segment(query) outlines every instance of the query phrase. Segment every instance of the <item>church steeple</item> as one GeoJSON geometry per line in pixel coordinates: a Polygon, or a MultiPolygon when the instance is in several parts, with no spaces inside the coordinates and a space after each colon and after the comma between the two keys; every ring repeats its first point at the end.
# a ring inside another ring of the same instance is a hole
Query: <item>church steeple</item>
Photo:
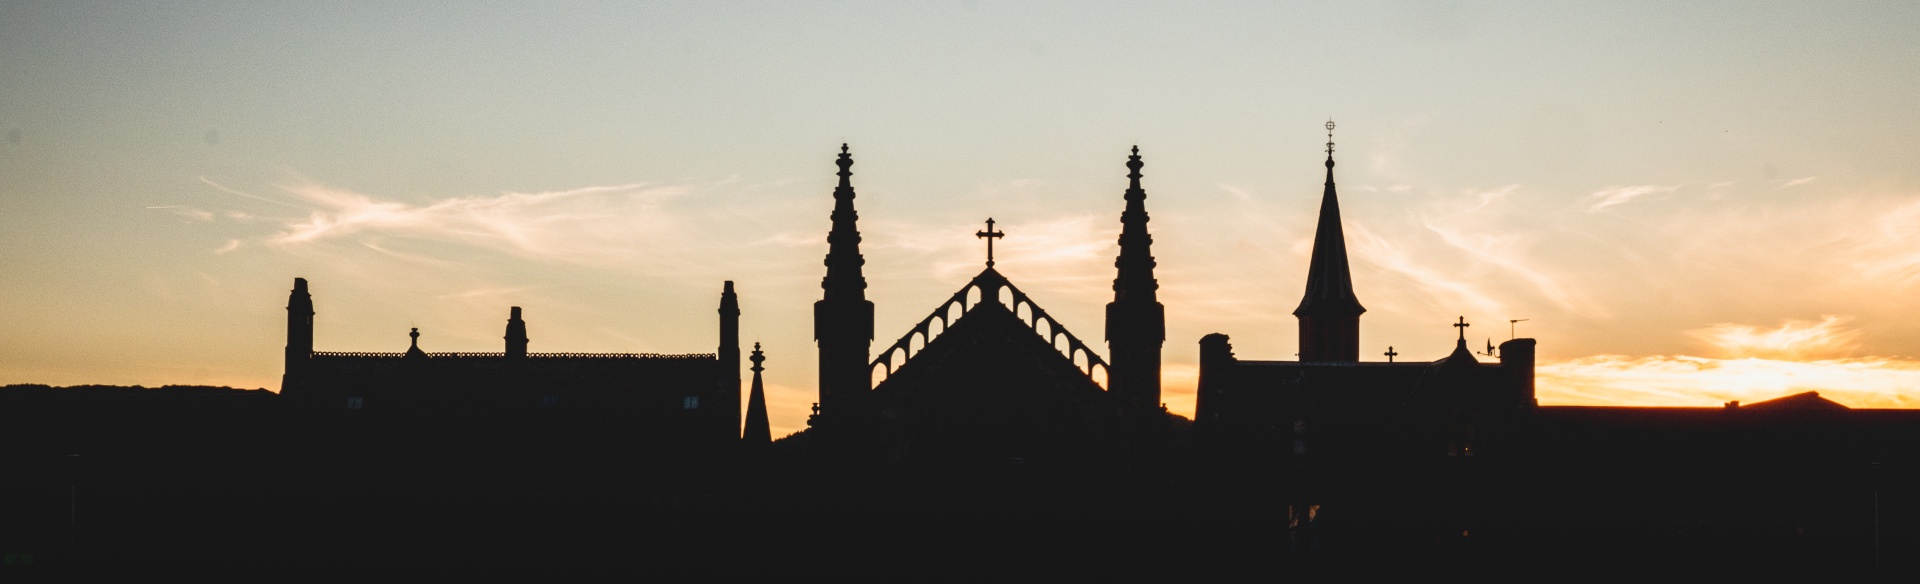
{"type": "Polygon", "coordinates": [[[1127,162],[1130,184],[1124,195],[1126,205],[1121,217],[1123,229],[1119,239],[1120,252],[1115,263],[1117,274],[1113,284],[1114,301],[1107,305],[1106,336],[1112,358],[1109,390],[1124,397],[1125,403],[1136,412],[1159,413],[1161,389],[1160,383],[1161,353],[1164,342],[1164,306],[1157,301],[1158,284],[1153,271],[1157,263],[1151,253],[1152,238],[1146,229],[1150,219],[1144,205],[1146,194],[1140,183],[1143,162],[1136,145],[1127,162]]]}
{"type": "Polygon", "coordinates": [[[866,285],[862,271],[864,260],[858,248],[861,238],[857,229],[857,213],[854,207],[855,193],[850,181],[853,162],[847,145],[843,144],[838,160],[840,182],[833,194],[835,206],[831,216],[832,226],[828,236],[829,252],[825,260],[827,273],[822,283],[823,299],[815,303],[814,318],[815,339],[819,349],[820,420],[829,424],[837,417],[848,414],[854,401],[871,388],[871,375],[867,368],[873,331],[873,304],[864,297],[866,285]]]}
{"type": "Polygon", "coordinates": [[[760,343],[756,342],[750,358],[752,375],[751,386],[745,417],[745,424],[742,436],[743,442],[749,447],[763,446],[771,443],[770,424],[766,407],[766,401],[762,378],[764,357],[760,347],[760,343]]]}
{"type": "Polygon", "coordinates": [[[1294,313],[1299,320],[1299,360],[1304,361],[1329,362],[1358,362],[1358,319],[1365,309],[1358,301],[1353,290],[1333,173],[1333,143],[1330,135],[1335,125],[1330,120],[1326,125],[1330,136],[1327,145],[1326,177],[1304,298],[1294,313]]]}

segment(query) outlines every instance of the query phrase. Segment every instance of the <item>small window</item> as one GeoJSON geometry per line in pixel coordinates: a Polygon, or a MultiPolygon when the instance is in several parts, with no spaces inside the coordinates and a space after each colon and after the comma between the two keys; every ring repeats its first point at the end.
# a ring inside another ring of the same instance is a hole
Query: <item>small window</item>
{"type": "Polygon", "coordinates": [[[548,394],[542,396],[541,403],[541,407],[544,409],[557,409],[559,401],[559,396],[556,394],[548,394]]]}
{"type": "Polygon", "coordinates": [[[688,410],[695,410],[699,408],[699,396],[685,396],[683,399],[683,409],[688,410]]]}
{"type": "Polygon", "coordinates": [[[363,397],[357,396],[353,396],[346,399],[346,408],[352,410],[360,410],[363,406],[363,397]]]}

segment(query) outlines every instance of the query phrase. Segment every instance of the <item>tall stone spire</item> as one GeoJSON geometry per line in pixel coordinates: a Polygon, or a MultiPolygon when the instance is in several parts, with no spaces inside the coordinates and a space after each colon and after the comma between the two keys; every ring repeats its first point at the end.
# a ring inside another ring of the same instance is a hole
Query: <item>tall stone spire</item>
{"type": "Polygon", "coordinates": [[[1365,309],[1358,301],[1353,291],[1334,179],[1333,141],[1330,136],[1335,124],[1330,120],[1326,125],[1329,133],[1326,163],[1327,173],[1304,299],[1294,312],[1299,321],[1299,359],[1304,362],[1358,362],[1358,319],[1365,309]]]}
{"type": "Polygon", "coordinates": [[[290,396],[299,394],[307,365],[313,352],[313,318],[315,314],[307,280],[296,277],[287,308],[287,337],[281,394],[290,396]]]}
{"type": "Polygon", "coordinates": [[[1125,403],[1137,413],[1159,413],[1161,400],[1161,354],[1164,341],[1164,306],[1156,300],[1158,284],[1153,272],[1156,262],[1151,253],[1152,238],[1146,229],[1150,219],[1144,205],[1146,194],[1140,182],[1143,163],[1136,145],[1128,159],[1130,185],[1124,195],[1126,205],[1121,217],[1123,229],[1119,239],[1120,252],[1115,263],[1117,274],[1113,284],[1114,301],[1107,305],[1106,336],[1112,358],[1108,389],[1123,398],[1125,403]]]}
{"type": "Polygon", "coordinates": [[[760,343],[756,342],[750,358],[752,375],[751,386],[745,417],[745,424],[741,440],[749,447],[763,446],[771,443],[770,424],[766,407],[766,401],[762,378],[764,357],[760,347],[760,343]]]}
{"type": "Polygon", "coordinates": [[[829,250],[825,260],[827,271],[822,283],[823,299],[815,303],[814,312],[815,339],[819,350],[819,372],[820,412],[816,421],[832,426],[838,418],[851,415],[856,402],[871,388],[871,374],[868,370],[870,347],[873,336],[873,303],[864,297],[866,285],[862,270],[864,260],[858,248],[861,238],[857,229],[857,213],[854,207],[855,193],[850,181],[852,161],[847,145],[843,144],[838,160],[840,182],[834,192],[835,206],[831,216],[832,226],[828,236],[829,250]]]}

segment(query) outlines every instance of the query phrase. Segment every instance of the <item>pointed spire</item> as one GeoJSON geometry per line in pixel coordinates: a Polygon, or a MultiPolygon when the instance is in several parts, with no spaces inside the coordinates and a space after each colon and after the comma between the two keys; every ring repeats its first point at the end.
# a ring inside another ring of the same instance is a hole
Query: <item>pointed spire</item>
{"type": "Polygon", "coordinates": [[[863,274],[864,259],[859,250],[859,244],[862,240],[857,228],[858,214],[854,207],[855,192],[850,182],[852,161],[848,145],[843,143],[842,150],[837,160],[839,183],[834,192],[835,206],[831,216],[832,225],[828,237],[830,248],[826,260],[827,274],[822,284],[827,301],[839,298],[863,299],[866,286],[863,274]]]}
{"type": "Polygon", "coordinates": [[[1116,302],[1131,300],[1157,302],[1157,283],[1153,271],[1157,264],[1151,253],[1152,238],[1146,228],[1150,218],[1144,207],[1146,194],[1140,183],[1143,162],[1136,144],[1128,160],[1130,186],[1124,195],[1126,203],[1121,219],[1123,230],[1119,238],[1120,252],[1115,264],[1118,271],[1113,287],[1116,302]]]}
{"type": "Polygon", "coordinates": [[[1293,314],[1297,316],[1330,316],[1357,317],[1366,311],[1359,302],[1353,290],[1333,172],[1333,144],[1331,134],[1335,124],[1330,120],[1326,125],[1330,136],[1327,144],[1326,177],[1304,298],[1293,314]]]}
{"type": "Polygon", "coordinates": [[[1122,397],[1130,413],[1150,431],[1157,431],[1167,419],[1158,406],[1161,402],[1161,359],[1165,336],[1164,306],[1157,301],[1158,282],[1153,273],[1157,263],[1151,251],[1152,238],[1148,230],[1149,216],[1144,206],[1146,195],[1141,183],[1143,162],[1136,144],[1132,149],[1127,162],[1129,186],[1124,195],[1125,205],[1121,218],[1123,228],[1118,240],[1120,251],[1115,261],[1114,300],[1107,305],[1106,335],[1112,360],[1109,375],[1109,390],[1122,397]]]}
{"type": "Polygon", "coordinates": [[[864,260],[859,248],[861,238],[857,228],[858,215],[854,207],[855,193],[850,181],[853,162],[848,146],[844,144],[837,160],[839,184],[832,194],[835,200],[828,237],[829,251],[825,259],[827,272],[822,282],[823,298],[814,304],[814,334],[819,352],[819,388],[823,413],[814,420],[852,419],[862,394],[871,389],[871,372],[867,369],[873,333],[873,303],[865,298],[866,282],[863,275],[864,260]]]}
{"type": "Polygon", "coordinates": [[[750,358],[753,373],[742,438],[743,442],[751,446],[771,444],[770,424],[767,411],[765,393],[762,379],[763,363],[766,360],[760,347],[760,343],[756,342],[750,358]]]}

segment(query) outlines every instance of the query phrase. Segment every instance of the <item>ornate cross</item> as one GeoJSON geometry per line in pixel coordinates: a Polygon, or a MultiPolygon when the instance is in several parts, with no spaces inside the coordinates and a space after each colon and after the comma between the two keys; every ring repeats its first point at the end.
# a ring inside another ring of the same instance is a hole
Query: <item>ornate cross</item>
{"type": "Polygon", "coordinates": [[[1464,332],[1465,328],[1471,326],[1471,325],[1465,322],[1463,316],[1459,318],[1459,322],[1455,324],[1451,325],[1459,329],[1460,333],[1460,339],[1464,341],[1464,332]]]}
{"type": "Polygon", "coordinates": [[[1334,122],[1330,119],[1325,125],[1325,127],[1328,131],[1329,140],[1327,144],[1327,153],[1330,158],[1334,150],[1334,143],[1332,140],[1332,133],[1335,127],[1334,122]]]}
{"type": "Polygon", "coordinates": [[[1395,349],[1391,346],[1390,346],[1388,351],[1384,355],[1388,357],[1391,364],[1394,358],[1399,354],[1393,350],[1395,349]]]}
{"type": "Polygon", "coordinates": [[[1004,232],[994,230],[993,226],[995,222],[991,217],[986,221],[987,229],[976,233],[977,237],[987,239],[987,258],[986,265],[992,268],[995,264],[993,257],[993,243],[994,239],[1001,238],[1005,236],[1004,232]]]}

